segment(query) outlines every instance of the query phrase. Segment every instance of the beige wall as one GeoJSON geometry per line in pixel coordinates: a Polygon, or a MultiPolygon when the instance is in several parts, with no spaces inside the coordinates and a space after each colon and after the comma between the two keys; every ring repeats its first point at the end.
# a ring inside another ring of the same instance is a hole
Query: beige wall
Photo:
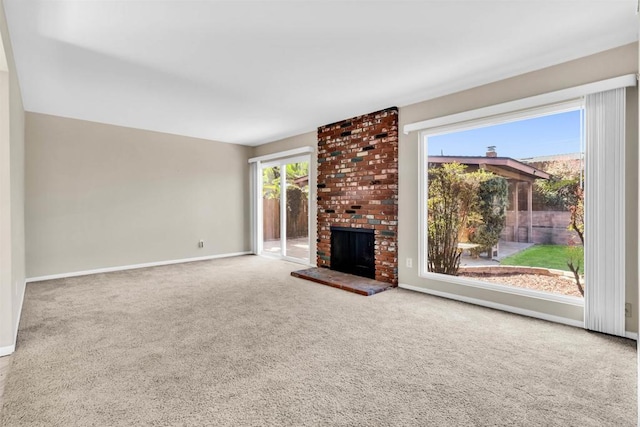
{"type": "MultiPolygon", "coordinates": [[[[635,72],[638,70],[638,44],[631,44],[598,54],[443,97],[399,108],[400,130],[406,124],[510,101],[635,72]]],[[[405,136],[401,131],[399,149],[399,283],[405,284],[466,297],[581,321],[583,314],[582,308],[559,303],[547,302],[525,297],[420,278],[417,270],[419,232],[418,210],[418,132],[405,136]],[[406,268],[406,258],[413,258],[413,268],[406,268]]],[[[638,272],[636,267],[638,256],[637,238],[638,234],[638,206],[633,202],[627,204],[627,280],[626,299],[634,304],[633,317],[627,319],[627,331],[638,331],[638,308],[635,303],[638,299],[638,272]]],[[[634,88],[627,91],[627,200],[634,201],[638,199],[638,91],[634,88]]],[[[257,156],[308,145],[317,146],[316,132],[311,132],[254,148],[253,156],[257,156]]],[[[314,213],[315,207],[316,188],[313,184],[311,197],[314,213]]],[[[316,231],[317,226],[314,214],[312,222],[312,231],[316,231]]]]}
{"type": "Polygon", "coordinates": [[[310,263],[316,265],[316,255],[315,244],[317,237],[317,205],[316,201],[317,187],[317,131],[311,132],[280,140],[271,143],[258,146],[253,149],[252,157],[257,157],[303,147],[313,147],[314,152],[310,154],[311,161],[309,173],[310,177],[309,182],[310,212],[311,220],[311,227],[309,231],[310,237],[310,263]]]}
{"type": "Polygon", "coordinates": [[[0,34],[8,68],[0,72],[0,354],[6,353],[15,343],[15,334],[19,320],[20,310],[25,287],[24,186],[24,113],[19,85],[16,75],[14,59],[2,4],[0,4],[0,34]]]}
{"type": "MultiPolygon", "coordinates": [[[[249,250],[249,177],[247,159],[305,146],[317,147],[315,131],[252,148],[30,113],[27,117],[27,174],[26,183],[27,277],[33,277],[125,265],[245,251],[249,250]],[[196,248],[199,239],[205,240],[205,249],[196,248]]],[[[638,46],[634,44],[585,58],[436,99],[400,108],[400,125],[526,97],[638,71],[638,46]]],[[[583,310],[556,303],[544,303],[528,298],[419,278],[416,266],[418,256],[418,134],[400,135],[399,162],[399,277],[401,283],[580,320],[583,310]],[[414,259],[414,268],[405,268],[406,257],[414,259]]],[[[628,90],[627,200],[638,200],[638,128],[637,89],[628,90]]],[[[638,301],[636,264],[638,259],[637,240],[638,209],[635,203],[630,203],[627,210],[627,263],[627,301],[638,301]]],[[[312,246],[315,239],[316,155],[311,154],[312,246]]],[[[637,306],[626,328],[637,332],[637,306]]]]}
{"type": "MultiPolygon", "coordinates": [[[[638,49],[636,43],[602,53],[436,99],[400,108],[400,128],[406,124],[510,101],[604,79],[638,72],[638,49]]],[[[582,309],[558,303],[544,302],[524,297],[420,278],[417,270],[419,228],[418,215],[418,133],[414,132],[408,135],[400,134],[399,163],[400,180],[399,197],[399,279],[400,283],[516,307],[582,321],[582,309]],[[406,258],[414,259],[414,268],[406,268],[406,258]]],[[[627,91],[627,190],[628,200],[637,200],[638,182],[638,134],[637,90],[632,89],[627,91]]],[[[637,203],[627,203],[627,302],[636,302],[638,293],[636,264],[638,254],[637,241],[637,203]]],[[[633,317],[627,319],[627,331],[637,331],[637,315],[638,307],[634,307],[633,317]]]]}
{"type": "Polygon", "coordinates": [[[247,161],[252,149],[247,147],[27,112],[26,123],[26,231],[27,274],[29,278],[97,269],[249,251],[249,169],[247,161]],[[201,238],[204,242],[204,249],[197,248],[201,238]]]}
{"type": "MultiPolygon", "coordinates": [[[[11,145],[9,135],[9,123],[8,92],[8,73],[0,70],[0,348],[12,346],[14,340],[12,327],[13,321],[13,307],[12,262],[12,250],[11,193],[11,145]]],[[[9,351],[5,350],[0,355],[9,351]]]]}

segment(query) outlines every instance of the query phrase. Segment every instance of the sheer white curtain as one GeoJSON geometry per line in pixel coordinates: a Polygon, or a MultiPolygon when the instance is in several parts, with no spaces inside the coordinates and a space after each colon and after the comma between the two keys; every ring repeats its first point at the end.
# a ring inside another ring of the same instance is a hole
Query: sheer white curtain
{"type": "Polygon", "coordinates": [[[585,329],[621,336],[625,335],[625,173],[625,87],[585,96],[585,136],[586,140],[585,213],[585,329]]]}

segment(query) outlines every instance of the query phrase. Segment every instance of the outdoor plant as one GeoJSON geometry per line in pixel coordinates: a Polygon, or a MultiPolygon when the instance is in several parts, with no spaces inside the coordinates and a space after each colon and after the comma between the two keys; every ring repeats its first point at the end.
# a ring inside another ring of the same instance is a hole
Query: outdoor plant
{"type": "Polygon", "coordinates": [[[502,177],[486,173],[479,185],[477,196],[479,201],[477,204],[477,212],[481,220],[479,224],[470,236],[470,242],[479,244],[480,248],[479,252],[487,251],[491,253],[492,247],[497,244],[506,222],[506,212],[508,200],[508,191],[507,180],[502,177]]]}
{"type": "MultiPolygon", "coordinates": [[[[286,206],[288,217],[293,220],[287,221],[287,236],[295,238],[296,237],[303,237],[307,235],[308,231],[307,221],[303,221],[300,223],[297,219],[300,217],[301,213],[307,204],[308,195],[301,186],[293,185],[288,185],[286,192],[286,206]]],[[[305,215],[303,218],[307,218],[305,215]]]]}
{"type": "Polygon", "coordinates": [[[468,234],[472,242],[477,238],[479,244],[490,248],[495,245],[504,226],[507,198],[507,185],[505,179],[483,170],[467,173],[467,166],[456,163],[448,163],[438,167],[429,168],[428,227],[428,271],[451,275],[457,275],[460,263],[461,251],[458,247],[463,230],[471,230],[468,234]]]}
{"type": "Polygon", "coordinates": [[[428,174],[429,184],[428,211],[428,271],[456,276],[459,268],[461,252],[458,248],[458,241],[459,231],[463,220],[461,216],[463,206],[461,194],[467,192],[468,186],[464,178],[464,173],[466,166],[451,162],[440,167],[430,168],[428,174]]]}
{"type": "Polygon", "coordinates": [[[571,242],[569,242],[569,246],[567,248],[567,266],[572,273],[573,273],[576,285],[581,295],[584,296],[584,287],[581,281],[580,271],[582,267],[583,257],[583,252],[580,246],[577,246],[571,242]]]}
{"type": "Polygon", "coordinates": [[[544,208],[542,209],[559,210],[569,210],[571,206],[576,205],[576,188],[580,186],[581,179],[580,172],[580,166],[571,161],[556,161],[551,163],[547,163],[539,167],[551,175],[550,179],[539,179],[534,182],[534,200],[540,200],[544,208]]]}
{"type": "Polygon", "coordinates": [[[581,280],[581,271],[584,272],[583,264],[584,260],[583,252],[584,242],[584,190],[580,182],[585,178],[581,174],[581,168],[576,166],[575,162],[567,161],[563,162],[556,162],[544,169],[552,175],[550,180],[535,180],[534,190],[538,197],[543,201],[545,206],[570,211],[570,221],[568,229],[575,232],[580,242],[571,237],[568,243],[566,265],[573,274],[577,288],[581,295],[584,295],[584,286],[581,280]]]}
{"type": "MultiPolygon", "coordinates": [[[[268,199],[276,199],[280,198],[281,177],[280,167],[271,167],[263,169],[263,198],[268,199]]],[[[287,187],[297,187],[308,197],[308,186],[301,187],[294,182],[297,178],[307,177],[309,173],[309,167],[307,162],[300,163],[292,163],[286,164],[286,171],[287,187]]]]}
{"type": "Polygon", "coordinates": [[[263,182],[262,186],[263,190],[263,199],[278,199],[280,196],[280,168],[272,167],[263,169],[263,182]]]}
{"type": "MultiPolygon", "coordinates": [[[[263,211],[265,216],[279,218],[280,214],[280,205],[282,177],[282,172],[286,173],[286,207],[287,217],[286,226],[287,236],[293,238],[306,236],[308,232],[308,213],[305,208],[308,204],[309,190],[308,179],[309,167],[308,162],[286,163],[286,168],[280,167],[269,167],[263,169],[263,211]]],[[[280,222],[279,219],[267,234],[272,238],[280,238],[280,222]]]]}
{"type": "MultiPolygon", "coordinates": [[[[583,249],[584,246],[584,190],[579,186],[574,186],[574,205],[570,206],[571,220],[570,224],[568,228],[576,232],[580,240],[583,249]]],[[[578,248],[573,240],[569,242],[570,245],[568,254],[567,265],[573,274],[578,289],[581,295],[584,296],[584,286],[581,282],[580,271],[584,256],[583,251],[578,248]]]]}
{"type": "Polygon", "coordinates": [[[573,197],[572,197],[574,204],[569,207],[569,210],[571,214],[571,222],[569,228],[577,233],[582,245],[584,246],[584,191],[582,187],[578,186],[574,186],[573,191],[573,197]]]}

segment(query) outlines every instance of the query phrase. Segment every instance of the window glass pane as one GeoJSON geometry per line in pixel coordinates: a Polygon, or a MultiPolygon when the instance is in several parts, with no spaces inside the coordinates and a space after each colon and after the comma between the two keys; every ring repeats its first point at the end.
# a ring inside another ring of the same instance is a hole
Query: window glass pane
{"type": "Polygon", "coordinates": [[[426,263],[427,271],[565,295],[581,296],[584,287],[583,226],[583,201],[584,155],[581,137],[581,109],[507,123],[427,137],[427,191],[425,203],[427,208],[427,244],[426,263]]]}
{"type": "Polygon", "coordinates": [[[308,202],[309,186],[309,162],[299,162],[286,164],[287,185],[286,204],[286,256],[309,261],[309,230],[308,226],[309,222],[308,202]]]}
{"type": "Polygon", "coordinates": [[[280,166],[263,168],[262,178],[263,180],[262,186],[263,198],[263,252],[269,254],[276,254],[280,255],[282,252],[280,236],[280,199],[281,195],[280,172],[280,166]]]}

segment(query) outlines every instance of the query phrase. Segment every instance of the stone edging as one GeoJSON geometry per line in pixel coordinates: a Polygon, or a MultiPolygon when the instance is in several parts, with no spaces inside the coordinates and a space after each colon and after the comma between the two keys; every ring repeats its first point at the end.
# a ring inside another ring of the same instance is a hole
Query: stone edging
{"type": "Polygon", "coordinates": [[[550,269],[538,267],[516,266],[461,266],[458,271],[460,275],[469,274],[501,275],[516,274],[533,274],[547,276],[559,276],[564,278],[573,279],[573,273],[555,269],[550,269]]]}

